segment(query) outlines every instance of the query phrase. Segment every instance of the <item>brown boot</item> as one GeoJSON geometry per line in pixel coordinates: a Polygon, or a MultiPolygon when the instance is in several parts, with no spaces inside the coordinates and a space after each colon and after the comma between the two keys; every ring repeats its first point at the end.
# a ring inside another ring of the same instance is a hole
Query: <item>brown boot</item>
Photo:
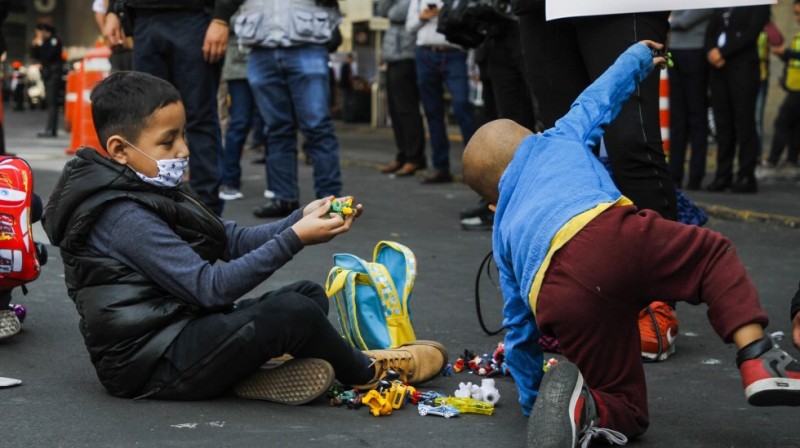
{"type": "Polygon", "coordinates": [[[390,163],[390,164],[382,166],[379,169],[381,173],[388,174],[396,172],[399,169],[404,165],[397,161],[394,161],[390,163]]]}
{"type": "Polygon", "coordinates": [[[412,163],[405,163],[399,170],[394,173],[398,177],[407,177],[415,174],[417,170],[421,169],[420,165],[412,163]]]}
{"type": "Polygon", "coordinates": [[[381,379],[386,376],[386,372],[390,370],[397,372],[402,380],[412,385],[420,384],[437,376],[447,364],[448,356],[446,348],[438,342],[423,340],[418,340],[407,343],[393,349],[363,351],[366,355],[373,359],[373,365],[375,369],[375,375],[369,384],[361,386],[355,386],[359,389],[372,389],[376,387],[381,379]]]}

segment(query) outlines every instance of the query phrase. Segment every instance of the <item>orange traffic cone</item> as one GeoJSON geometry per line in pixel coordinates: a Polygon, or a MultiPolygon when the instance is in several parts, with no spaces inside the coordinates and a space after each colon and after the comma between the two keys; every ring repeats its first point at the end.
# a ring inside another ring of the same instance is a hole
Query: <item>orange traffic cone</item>
{"type": "Polygon", "coordinates": [[[108,59],[111,50],[104,48],[91,49],[83,59],[77,82],[76,89],[78,93],[73,114],[71,146],[66,150],[67,155],[77,153],[78,148],[85,146],[90,147],[105,155],[106,153],[99,142],[92,118],[90,96],[94,87],[109,74],[110,66],[108,59]]]}
{"type": "Polygon", "coordinates": [[[65,106],[64,117],[65,129],[67,132],[71,132],[73,119],[74,119],[74,114],[77,108],[76,104],[78,100],[78,86],[80,74],[80,70],[72,70],[67,75],[65,91],[65,106]]]}

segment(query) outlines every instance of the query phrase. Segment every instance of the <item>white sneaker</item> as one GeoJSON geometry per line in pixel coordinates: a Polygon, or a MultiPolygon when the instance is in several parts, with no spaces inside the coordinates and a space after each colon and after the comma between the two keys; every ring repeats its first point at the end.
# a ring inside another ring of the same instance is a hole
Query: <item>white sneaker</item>
{"type": "Polygon", "coordinates": [[[219,190],[219,198],[227,201],[230,200],[235,200],[243,198],[244,196],[241,191],[231,186],[222,185],[219,190]]]}
{"type": "Polygon", "coordinates": [[[266,199],[271,199],[275,198],[275,194],[272,190],[266,189],[265,188],[263,195],[266,199]]]}
{"type": "Polygon", "coordinates": [[[772,179],[778,177],[779,173],[777,168],[773,166],[764,165],[760,165],[756,167],[755,174],[756,180],[772,179]]]}

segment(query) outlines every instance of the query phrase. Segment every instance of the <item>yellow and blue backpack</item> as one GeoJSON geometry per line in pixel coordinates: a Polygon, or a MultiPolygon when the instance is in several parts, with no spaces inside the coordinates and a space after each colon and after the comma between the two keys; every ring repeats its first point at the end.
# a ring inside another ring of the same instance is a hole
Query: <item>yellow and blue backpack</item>
{"type": "Polygon", "coordinates": [[[369,262],[351,254],[343,253],[334,255],[334,266],[328,276],[326,283],[326,292],[329,298],[335,301],[338,318],[343,335],[354,347],[364,350],[393,348],[416,339],[412,326],[409,306],[416,273],[416,262],[413,252],[405,246],[396,242],[380,241],[374,248],[373,261],[369,262]]]}

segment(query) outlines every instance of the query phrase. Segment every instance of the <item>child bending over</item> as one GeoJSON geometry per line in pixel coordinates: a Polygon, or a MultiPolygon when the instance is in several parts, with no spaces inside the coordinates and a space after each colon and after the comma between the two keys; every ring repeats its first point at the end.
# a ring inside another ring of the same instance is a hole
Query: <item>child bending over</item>
{"type": "Polygon", "coordinates": [[[601,434],[616,444],[644,433],[649,423],[645,382],[637,320],[638,312],[652,300],[678,300],[707,305],[710,323],[722,340],[738,346],[737,363],[740,368],[748,402],[755,406],[800,405],[800,364],[778,348],[762,329],[769,323],[752,282],[727,238],[710,230],[669,221],[648,210],[640,211],[618,190],[592,151],[599,144],[603,131],[638,84],[657,65],[665,64],[664,57],[654,57],[652,50],[663,45],[648,41],[632,45],[610,68],[578,97],[568,113],[542,134],[536,134],[508,120],[497,120],[482,127],[469,143],[462,158],[465,182],[492,204],[496,204],[493,247],[503,289],[506,358],[518,388],[523,412],[529,416],[528,443],[536,448],[573,446],[601,434]],[[568,361],[555,365],[542,379],[542,351],[537,342],[541,333],[556,337],[568,361]]]}

